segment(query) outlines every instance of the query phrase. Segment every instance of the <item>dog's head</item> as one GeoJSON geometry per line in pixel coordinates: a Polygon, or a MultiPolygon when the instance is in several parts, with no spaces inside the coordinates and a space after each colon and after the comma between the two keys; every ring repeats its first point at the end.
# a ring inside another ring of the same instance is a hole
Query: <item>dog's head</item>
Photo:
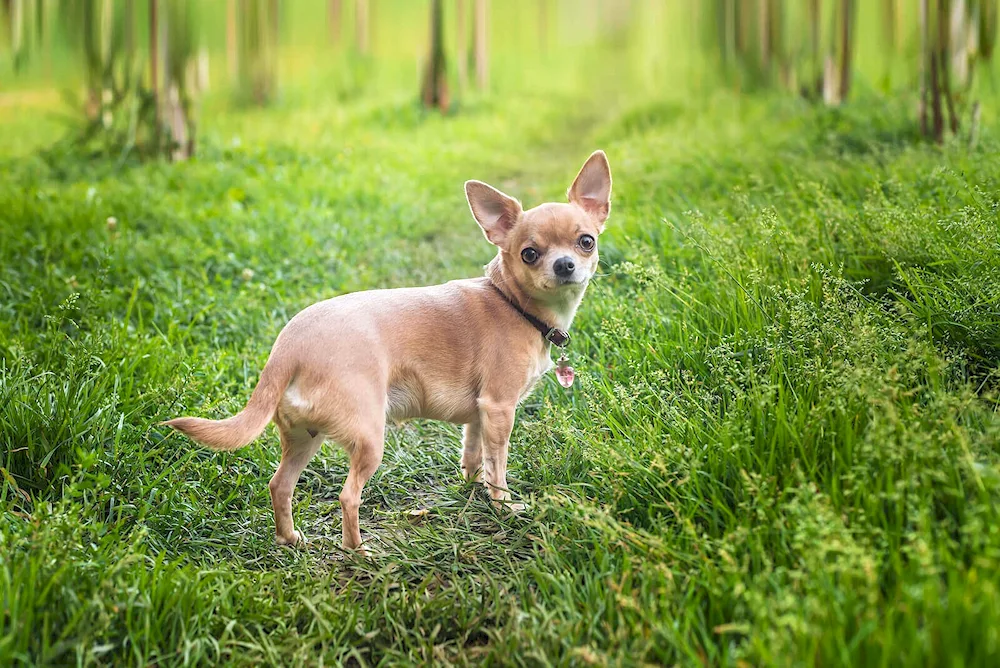
{"type": "Polygon", "coordinates": [[[467,197],[472,213],[489,241],[499,248],[505,276],[511,277],[530,298],[544,302],[569,300],[581,294],[598,267],[598,238],[603,230],[610,211],[611,178],[609,162],[603,151],[596,151],[587,160],[568,191],[568,203],[545,203],[524,212],[519,201],[480,181],[468,181],[465,185],[467,197]]]}

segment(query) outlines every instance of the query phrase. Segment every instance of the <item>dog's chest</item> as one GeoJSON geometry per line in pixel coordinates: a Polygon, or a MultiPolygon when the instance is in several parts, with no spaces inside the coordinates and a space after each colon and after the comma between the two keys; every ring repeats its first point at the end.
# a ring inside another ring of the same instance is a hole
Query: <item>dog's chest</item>
{"type": "Polygon", "coordinates": [[[529,395],[543,375],[552,369],[554,365],[549,352],[545,351],[534,360],[534,364],[529,365],[526,376],[524,385],[519,397],[519,402],[529,395]]]}

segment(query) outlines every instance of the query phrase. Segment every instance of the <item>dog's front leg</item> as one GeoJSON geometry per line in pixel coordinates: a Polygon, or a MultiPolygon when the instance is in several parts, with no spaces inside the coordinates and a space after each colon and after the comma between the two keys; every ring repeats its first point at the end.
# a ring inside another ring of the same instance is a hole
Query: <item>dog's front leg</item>
{"type": "Polygon", "coordinates": [[[515,510],[523,509],[523,504],[510,504],[511,495],[506,480],[509,439],[513,425],[516,402],[495,401],[488,398],[480,398],[479,403],[480,429],[482,445],[484,481],[491,497],[496,505],[501,508],[505,507],[515,510]]]}
{"type": "Polygon", "coordinates": [[[465,481],[480,481],[482,477],[482,458],[483,460],[481,425],[479,420],[466,424],[463,431],[463,450],[461,460],[461,470],[465,481]]]}

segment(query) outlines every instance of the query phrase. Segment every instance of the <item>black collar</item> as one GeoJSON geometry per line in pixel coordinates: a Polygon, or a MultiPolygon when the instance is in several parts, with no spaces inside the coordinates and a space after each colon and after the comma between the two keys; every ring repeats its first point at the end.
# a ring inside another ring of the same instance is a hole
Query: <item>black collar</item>
{"type": "Polygon", "coordinates": [[[534,328],[540,332],[545,340],[561,348],[565,348],[570,342],[570,334],[564,330],[555,327],[551,327],[541,320],[523,309],[518,305],[500,289],[497,285],[490,281],[490,285],[506,302],[526,319],[534,328]]]}

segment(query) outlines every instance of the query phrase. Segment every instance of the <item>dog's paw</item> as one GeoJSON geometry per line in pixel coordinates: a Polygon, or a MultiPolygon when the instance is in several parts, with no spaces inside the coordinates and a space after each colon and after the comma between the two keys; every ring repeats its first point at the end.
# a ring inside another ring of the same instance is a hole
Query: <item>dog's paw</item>
{"type": "Polygon", "coordinates": [[[480,466],[473,469],[469,469],[463,466],[461,470],[463,478],[466,482],[482,482],[482,467],[480,466]]]}
{"type": "Polygon", "coordinates": [[[371,551],[362,544],[354,546],[346,544],[342,544],[341,548],[346,556],[352,556],[360,558],[367,558],[372,556],[371,551]]]}
{"type": "Polygon", "coordinates": [[[276,536],[276,542],[278,545],[292,547],[304,545],[306,541],[303,535],[298,530],[293,530],[290,537],[276,536]]]}
{"type": "Polygon", "coordinates": [[[526,503],[514,502],[507,500],[495,500],[493,502],[494,506],[499,510],[514,513],[520,513],[528,509],[526,503]]]}

